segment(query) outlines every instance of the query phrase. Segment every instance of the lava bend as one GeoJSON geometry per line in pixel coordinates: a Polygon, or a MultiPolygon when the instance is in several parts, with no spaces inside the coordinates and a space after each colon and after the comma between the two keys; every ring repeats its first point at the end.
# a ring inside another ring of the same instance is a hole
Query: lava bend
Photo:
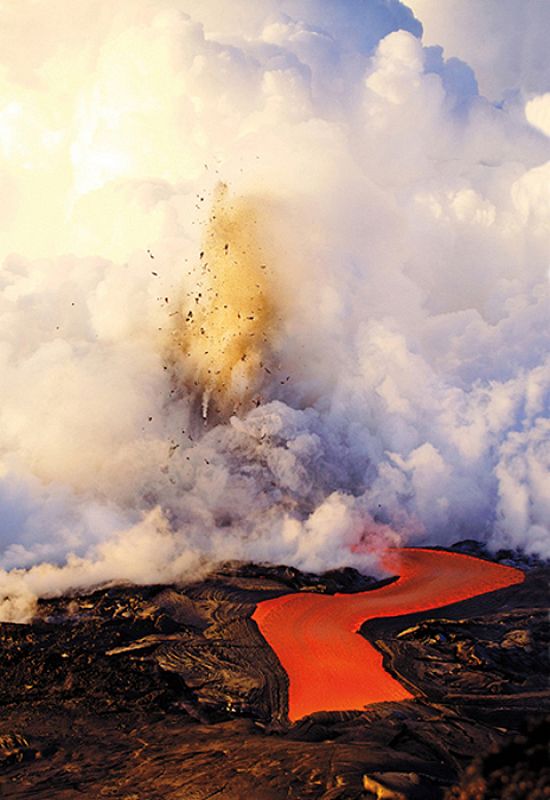
{"type": "Polygon", "coordinates": [[[373,703],[411,699],[413,695],[384,669],[381,654],[357,632],[363,623],[374,618],[391,617],[434,609],[523,582],[525,576],[521,570],[461,554],[438,550],[415,548],[401,548],[390,551],[384,566],[398,574],[397,581],[374,590],[353,594],[338,594],[330,596],[304,592],[287,595],[259,603],[253,617],[262,634],[277,655],[289,679],[289,720],[294,721],[318,711],[360,710],[373,703]]]}

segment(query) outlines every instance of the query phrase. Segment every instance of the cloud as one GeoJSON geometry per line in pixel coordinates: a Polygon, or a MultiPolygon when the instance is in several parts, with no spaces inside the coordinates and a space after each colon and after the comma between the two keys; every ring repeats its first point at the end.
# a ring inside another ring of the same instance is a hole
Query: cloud
{"type": "Polygon", "coordinates": [[[317,571],[347,564],[370,570],[387,542],[447,543],[465,536],[548,556],[545,468],[548,438],[548,179],[550,143],[544,132],[544,100],[497,107],[483,97],[483,69],[474,73],[460,52],[422,44],[420,24],[401,3],[235,2],[161,0],[113,4],[90,0],[68,14],[66,0],[45,4],[21,0],[16,9],[2,9],[4,53],[0,115],[0,171],[3,177],[0,291],[0,358],[4,386],[0,411],[0,598],[5,619],[28,619],[38,596],[120,580],[139,582],[189,580],[220,559],[280,561],[317,571]],[[14,45],[23,37],[28,58],[14,45]]]}
{"type": "Polygon", "coordinates": [[[469,64],[475,71],[482,93],[492,101],[500,101],[507,96],[519,91],[528,95],[543,92],[549,87],[550,69],[547,56],[546,33],[550,24],[550,8],[544,0],[524,0],[520,4],[514,0],[484,0],[481,4],[475,0],[407,0],[407,4],[422,24],[425,44],[442,46],[447,57],[455,57],[469,64]]]}

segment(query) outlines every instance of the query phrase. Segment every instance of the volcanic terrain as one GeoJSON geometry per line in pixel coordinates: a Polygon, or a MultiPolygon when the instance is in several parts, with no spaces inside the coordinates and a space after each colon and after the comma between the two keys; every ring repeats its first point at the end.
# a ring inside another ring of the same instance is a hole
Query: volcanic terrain
{"type": "MultiPolygon", "coordinates": [[[[229,564],[199,583],[185,586],[111,587],[90,594],[40,601],[38,616],[29,624],[0,625],[3,674],[0,695],[3,710],[0,731],[0,796],[8,798],[154,800],[311,800],[478,798],[543,798],[549,782],[542,717],[549,710],[547,592],[550,567],[500,552],[496,560],[524,569],[525,581],[437,609],[370,619],[359,632],[383,657],[384,668],[404,689],[401,702],[378,702],[358,711],[319,711],[289,722],[289,680],[273,650],[268,646],[252,616],[260,603],[294,593],[312,592],[324,595],[367,593],[380,585],[350,568],[314,576],[286,567],[229,564]]],[[[456,546],[460,551],[487,556],[474,542],[456,546]]]]}

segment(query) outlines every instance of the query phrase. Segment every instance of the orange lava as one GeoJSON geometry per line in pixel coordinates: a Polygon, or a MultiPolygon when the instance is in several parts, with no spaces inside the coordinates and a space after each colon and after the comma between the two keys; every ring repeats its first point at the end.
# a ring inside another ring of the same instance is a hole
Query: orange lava
{"type": "Polygon", "coordinates": [[[404,548],[390,551],[384,565],[399,575],[397,581],[375,590],[354,594],[321,595],[313,593],[295,593],[259,603],[253,617],[262,634],[277,655],[289,678],[289,720],[294,721],[317,711],[359,710],[372,703],[410,699],[412,695],[384,669],[381,654],[357,632],[365,621],[375,618],[396,616],[434,609],[522,582],[524,577],[523,571],[461,554],[427,549],[404,548]]]}

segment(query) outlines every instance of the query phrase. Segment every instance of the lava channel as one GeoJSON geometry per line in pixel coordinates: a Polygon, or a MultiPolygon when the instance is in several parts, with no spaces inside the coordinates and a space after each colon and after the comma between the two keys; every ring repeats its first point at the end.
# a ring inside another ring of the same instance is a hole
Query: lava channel
{"type": "Polygon", "coordinates": [[[357,633],[363,623],[374,618],[398,616],[438,608],[523,582],[525,576],[521,570],[457,553],[419,548],[399,548],[389,552],[383,566],[399,574],[397,580],[378,589],[352,594],[321,595],[313,593],[295,593],[261,602],[252,616],[263,636],[276,654],[289,679],[289,720],[295,721],[314,712],[359,710],[378,702],[407,700],[414,696],[384,669],[381,653],[357,633]]]}

